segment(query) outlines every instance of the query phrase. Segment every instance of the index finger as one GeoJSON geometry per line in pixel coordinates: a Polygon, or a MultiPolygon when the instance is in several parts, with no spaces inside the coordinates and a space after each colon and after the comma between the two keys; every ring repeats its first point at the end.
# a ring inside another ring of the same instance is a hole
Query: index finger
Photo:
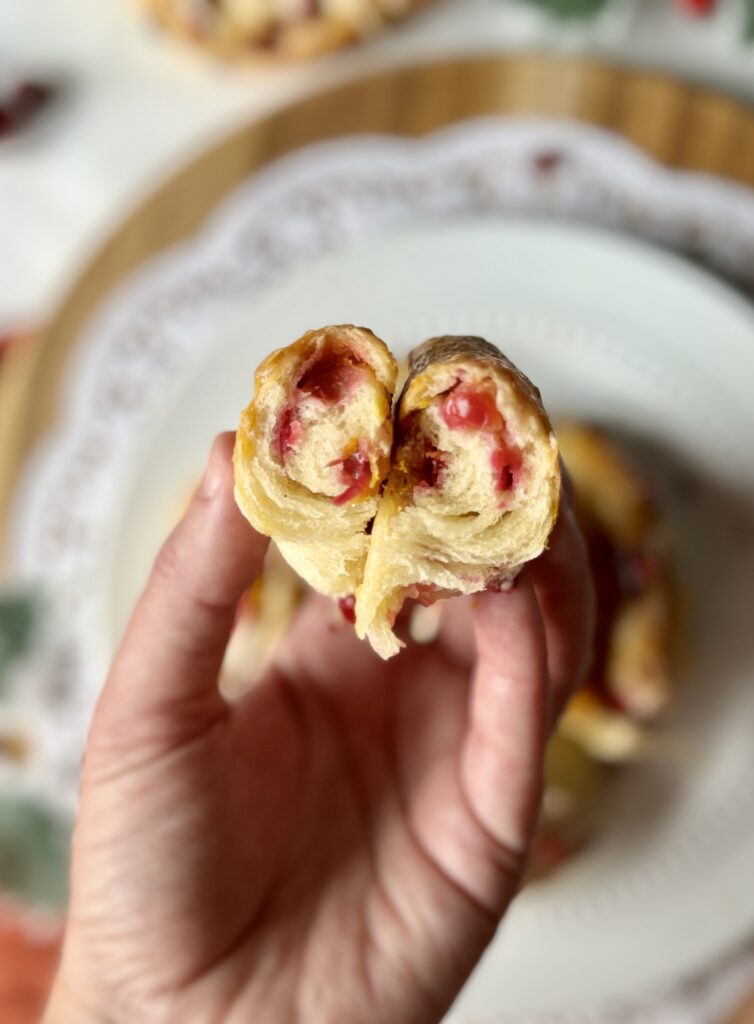
{"type": "Polygon", "coordinates": [[[246,522],[233,499],[232,432],[216,438],[204,478],[185,515],[160,551],[144,592],[133,613],[100,700],[110,719],[124,717],[144,721],[166,712],[178,720],[182,711],[200,706],[211,713],[225,706],[216,687],[223,656],[235,619],[238,600],[260,572],[268,542],[246,522]]]}

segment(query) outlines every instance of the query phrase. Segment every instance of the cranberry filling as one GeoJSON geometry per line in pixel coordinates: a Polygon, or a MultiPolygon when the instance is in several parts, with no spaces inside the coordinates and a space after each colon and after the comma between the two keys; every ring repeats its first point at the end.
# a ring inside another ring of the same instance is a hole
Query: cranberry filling
{"type": "MultiPolygon", "coordinates": [[[[364,382],[367,371],[365,365],[355,363],[350,356],[326,350],[322,357],[305,371],[297,383],[296,388],[306,396],[315,398],[327,404],[338,404],[350,396],[360,384],[364,382]]],[[[280,417],[274,443],[274,451],[282,462],[288,453],[300,442],[302,434],[302,425],[296,414],[296,399],[284,410],[280,417]]],[[[350,472],[355,467],[348,467],[350,472]]]]}
{"type": "Polygon", "coordinates": [[[342,505],[347,503],[362,494],[370,486],[372,474],[370,458],[362,441],[357,450],[343,460],[338,460],[328,465],[339,465],[341,481],[347,489],[333,499],[335,505],[342,505]]]}
{"type": "Polygon", "coordinates": [[[0,105],[0,137],[10,134],[24,127],[49,102],[53,95],[53,90],[50,84],[27,81],[19,84],[11,94],[0,105]]]}
{"type": "Polygon", "coordinates": [[[282,462],[288,453],[297,445],[301,438],[302,432],[301,422],[296,417],[294,407],[289,407],[282,414],[279,421],[274,443],[275,453],[282,462]]]}
{"type": "MultiPolygon", "coordinates": [[[[493,435],[494,445],[491,455],[491,464],[495,480],[495,487],[498,492],[508,492],[516,487],[520,479],[522,467],[521,453],[507,446],[504,439],[504,420],[497,407],[494,394],[484,388],[475,390],[459,382],[443,397],[439,407],[440,414],[447,426],[452,429],[478,430],[493,435]]],[[[422,472],[420,476],[423,486],[435,486],[438,481],[433,479],[430,483],[422,472]]]]}
{"type": "Polygon", "coordinates": [[[428,583],[417,583],[406,587],[404,591],[404,600],[409,599],[413,599],[423,606],[428,607],[433,604],[443,589],[436,584],[428,583]]]}
{"type": "Polygon", "coordinates": [[[500,492],[505,492],[514,489],[518,483],[521,475],[522,461],[520,452],[509,448],[501,441],[499,445],[494,448],[491,455],[491,463],[496,483],[496,489],[500,492]]]}
{"type": "Polygon", "coordinates": [[[355,614],[355,595],[347,595],[347,596],[339,598],[337,602],[341,613],[344,619],[351,624],[355,624],[356,619],[355,614]]]}
{"type": "Polygon", "coordinates": [[[336,404],[342,402],[351,395],[360,384],[364,382],[367,371],[363,364],[357,364],[349,357],[341,353],[327,350],[315,364],[307,369],[298,382],[297,389],[328,404],[336,404]]]}
{"type": "Polygon", "coordinates": [[[432,488],[442,485],[446,464],[443,453],[429,448],[421,457],[416,474],[418,478],[418,487],[425,488],[432,488]]]}
{"type": "Polygon", "coordinates": [[[440,405],[440,414],[448,427],[452,429],[471,429],[492,432],[503,430],[503,420],[497,408],[494,396],[486,391],[472,389],[459,383],[445,395],[440,405]]]}
{"type": "Polygon", "coordinates": [[[582,515],[581,526],[586,543],[596,598],[597,616],[592,663],[583,687],[597,695],[606,706],[623,713],[626,709],[617,697],[608,690],[606,679],[609,651],[614,621],[624,603],[634,599],[661,577],[660,567],[649,552],[641,549],[621,547],[614,542],[598,523],[582,515]]]}

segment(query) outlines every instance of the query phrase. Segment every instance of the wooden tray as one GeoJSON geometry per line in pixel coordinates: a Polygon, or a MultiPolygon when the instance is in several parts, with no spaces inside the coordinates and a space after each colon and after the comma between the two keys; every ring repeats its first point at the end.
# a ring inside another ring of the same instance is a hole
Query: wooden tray
{"type": "Polygon", "coordinates": [[[321,93],[263,119],[252,122],[190,164],[148,198],[94,258],[45,328],[6,355],[0,377],[0,562],[11,495],[21,467],[32,446],[55,419],[62,369],[81,329],[110,288],[142,262],[195,231],[228,192],[258,167],[290,150],[317,140],[363,132],[393,133],[416,136],[469,117],[493,113],[522,113],[585,121],[619,133],[667,165],[716,174],[754,186],[754,115],[744,105],[718,94],[657,75],[573,59],[526,55],[461,58],[390,70],[321,93]]]}

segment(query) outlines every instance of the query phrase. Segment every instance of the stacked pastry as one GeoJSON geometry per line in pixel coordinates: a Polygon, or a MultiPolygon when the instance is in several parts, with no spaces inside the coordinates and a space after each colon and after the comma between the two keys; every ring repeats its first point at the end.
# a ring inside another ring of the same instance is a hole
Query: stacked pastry
{"type": "Polygon", "coordinates": [[[391,21],[404,16],[424,4],[428,0],[140,0],[160,25],[223,56],[250,56],[274,58],[306,58],[347,45],[379,30],[391,21]]]}

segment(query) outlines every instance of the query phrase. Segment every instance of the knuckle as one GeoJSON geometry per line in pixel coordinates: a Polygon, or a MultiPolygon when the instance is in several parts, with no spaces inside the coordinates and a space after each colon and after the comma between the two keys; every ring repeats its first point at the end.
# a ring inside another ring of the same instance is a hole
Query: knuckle
{"type": "Polygon", "coordinates": [[[152,581],[165,586],[170,589],[185,588],[188,572],[186,560],[176,536],[172,535],[163,545],[155,560],[152,571],[152,581]]]}

